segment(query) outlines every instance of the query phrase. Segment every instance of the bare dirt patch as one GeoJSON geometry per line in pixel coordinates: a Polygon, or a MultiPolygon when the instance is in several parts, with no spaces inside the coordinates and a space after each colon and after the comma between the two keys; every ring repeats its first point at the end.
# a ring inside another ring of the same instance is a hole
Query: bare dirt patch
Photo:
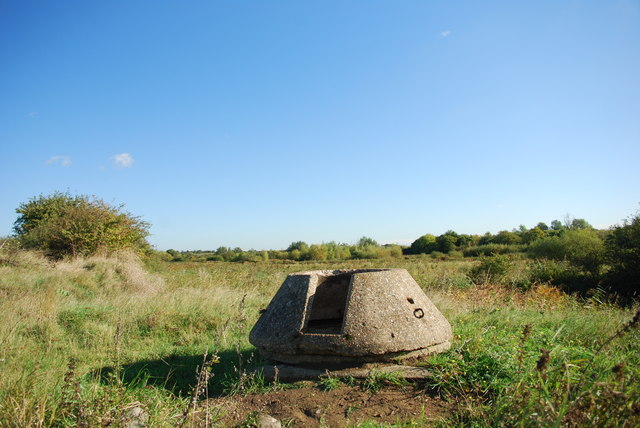
{"type": "Polygon", "coordinates": [[[221,413],[220,425],[232,427],[249,421],[258,414],[268,414],[280,420],[283,426],[312,427],[324,426],[341,427],[354,425],[366,421],[374,421],[380,423],[395,423],[412,420],[428,425],[442,419],[450,413],[450,406],[441,399],[409,386],[403,387],[387,387],[376,392],[370,392],[358,387],[345,386],[329,391],[324,391],[315,386],[305,387],[244,396],[218,398],[209,400],[208,406],[220,409],[221,413]]]}

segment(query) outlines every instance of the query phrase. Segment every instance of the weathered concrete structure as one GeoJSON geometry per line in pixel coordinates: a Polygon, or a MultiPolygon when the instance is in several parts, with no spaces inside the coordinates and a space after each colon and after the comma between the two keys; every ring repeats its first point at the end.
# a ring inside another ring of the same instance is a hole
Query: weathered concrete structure
{"type": "Polygon", "coordinates": [[[307,365],[332,365],[398,361],[444,351],[450,347],[451,328],[448,322],[405,269],[369,269],[362,270],[309,271],[291,274],[286,279],[250,333],[250,342],[259,349],[265,358],[290,364],[307,365]]]}

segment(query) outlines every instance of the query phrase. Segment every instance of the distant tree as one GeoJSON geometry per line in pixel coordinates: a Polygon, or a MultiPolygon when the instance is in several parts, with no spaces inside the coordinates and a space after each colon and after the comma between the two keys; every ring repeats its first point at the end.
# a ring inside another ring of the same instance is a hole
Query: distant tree
{"type": "Polygon", "coordinates": [[[410,247],[408,253],[415,254],[429,254],[437,249],[436,236],[429,234],[425,234],[413,242],[410,247]]]}
{"type": "Polygon", "coordinates": [[[492,243],[509,245],[516,244],[520,243],[521,239],[519,235],[513,232],[505,231],[500,231],[497,235],[492,238],[492,243]]]}
{"type": "Polygon", "coordinates": [[[472,235],[464,234],[460,234],[457,239],[456,244],[457,247],[462,248],[467,247],[473,244],[474,243],[474,239],[472,235]]]}
{"type": "Polygon", "coordinates": [[[327,246],[314,244],[310,246],[308,251],[310,260],[327,260],[328,254],[328,250],[327,246]]]}
{"type": "Polygon", "coordinates": [[[484,235],[479,238],[478,245],[487,245],[491,243],[492,243],[493,237],[492,233],[486,232],[484,235]]]}
{"type": "Polygon", "coordinates": [[[584,219],[573,219],[570,224],[569,228],[575,230],[577,229],[582,230],[589,229],[593,229],[593,227],[584,219]]]}
{"type": "Polygon", "coordinates": [[[436,238],[437,247],[437,251],[447,254],[456,249],[456,244],[458,240],[459,236],[456,232],[452,230],[448,230],[448,231],[441,235],[436,238]]]}
{"type": "Polygon", "coordinates": [[[559,231],[565,229],[565,228],[562,223],[558,220],[556,219],[551,222],[551,229],[557,231],[559,231]]]}
{"type": "Polygon", "coordinates": [[[535,227],[531,229],[522,234],[521,238],[523,243],[528,244],[537,240],[540,239],[544,238],[546,235],[545,231],[544,231],[538,227],[535,227]]]}
{"type": "Polygon", "coordinates": [[[289,252],[290,256],[291,259],[296,260],[301,260],[302,258],[302,253],[301,251],[297,249],[294,249],[289,252]]]}
{"type": "Polygon", "coordinates": [[[544,222],[540,222],[535,226],[538,228],[543,231],[545,231],[549,230],[549,226],[545,223],[544,222]]]}
{"type": "Polygon", "coordinates": [[[72,195],[68,193],[55,192],[47,196],[41,195],[19,205],[16,210],[18,217],[14,224],[14,233],[24,247],[41,250],[47,255],[54,258],[69,256],[91,255],[100,252],[112,252],[122,250],[145,251],[150,248],[146,238],[149,234],[150,224],[123,210],[122,206],[115,207],[97,198],[85,195],[72,195]]]}
{"type": "Polygon", "coordinates": [[[348,259],[352,257],[352,254],[350,249],[349,246],[345,245],[339,245],[336,249],[335,255],[335,259],[348,259]]]}
{"type": "Polygon", "coordinates": [[[358,247],[376,246],[380,245],[374,239],[364,236],[363,237],[359,239],[356,245],[358,247]]]}
{"type": "Polygon", "coordinates": [[[289,246],[286,251],[290,252],[296,250],[302,251],[306,251],[309,247],[307,243],[303,241],[295,241],[297,242],[292,242],[289,246]]]}
{"type": "Polygon", "coordinates": [[[165,252],[170,255],[174,259],[179,256],[179,254],[176,250],[172,249],[170,249],[165,252]]]}

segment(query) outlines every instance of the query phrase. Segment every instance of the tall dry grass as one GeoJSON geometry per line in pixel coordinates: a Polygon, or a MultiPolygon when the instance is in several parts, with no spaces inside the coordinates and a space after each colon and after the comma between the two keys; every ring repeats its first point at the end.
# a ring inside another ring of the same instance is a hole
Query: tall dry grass
{"type": "MultiPolygon", "coordinates": [[[[61,392],[70,358],[75,358],[74,375],[82,386],[84,401],[97,405],[110,395],[104,392],[112,387],[100,380],[100,369],[114,367],[117,352],[120,366],[147,360],[155,361],[171,355],[197,355],[207,348],[235,344],[239,333],[237,308],[241,300],[257,306],[249,297],[218,282],[220,278],[206,273],[198,279],[177,273],[169,282],[159,273],[150,273],[134,254],[122,254],[116,257],[101,257],[80,258],[52,263],[36,252],[15,251],[0,255],[0,417],[0,426],[48,426],[60,416],[61,392]],[[113,339],[119,335],[118,352],[113,339]]],[[[181,401],[164,388],[156,388],[155,400],[162,395],[164,402],[181,401]]],[[[139,401],[139,394],[127,394],[132,401],[139,401]]],[[[87,417],[93,412],[88,408],[84,413],[87,417]]],[[[121,399],[119,404],[126,407],[127,403],[121,399]]],[[[170,414],[171,405],[163,409],[170,414]]]]}

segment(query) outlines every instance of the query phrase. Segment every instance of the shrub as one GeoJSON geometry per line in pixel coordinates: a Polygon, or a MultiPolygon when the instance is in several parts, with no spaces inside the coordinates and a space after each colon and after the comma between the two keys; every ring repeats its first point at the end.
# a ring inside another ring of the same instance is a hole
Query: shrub
{"type": "Polygon", "coordinates": [[[21,204],[16,210],[19,215],[14,225],[14,231],[22,246],[28,249],[42,250],[48,257],[61,258],[65,256],[86,256],[101,252],[113,252],[127,249],[137,251],[146,250],[150,247],[146,239],[149,233],[150,224],[122,210],[122,206],[114,207],[99,199],[85,195],[72,196],[68,193],[56,192],[48,196],[41,195],[21,204]]]}
{"type": "Polygon", "coordinates": [[[550,260],[541,259],[533,262],[531,266],[528,279],[531,284],[549,284],[555,286],[568,293],[575,292],[585,292],[594,288],[595,285],[592,278],[587,275],[579,268],[566,261],[550,260]]]}
{"type": "Polygon", "coordinates": [[[481,256],[479,265],[477,265],[470,271],[469,276],[472,281],[477,284],[485,284],[494,282],[498,282],[503,279],[511,267],[512,264],[508,257],[504,255],[494,255],[490,256],[481,256]]]}
{"type": "Polygon", "coordinates": [[[402,257],[403,253],[402,252],[402,247],[398,245],[388,245],[384,247],[387,255],[388,257],[392,257],[394,258],[398,257],[402,257]]]}
{"type": "Polygon", "coordinates": [[[366,246],[362,247],[354,247],[351,252],[352,258],[361,259],[374,259],[379,258],[380,254],[380,247],[370,246],[366,246]]]}
{"type": "Polygon", "coordinates": [[[575,266],[583,270],[592,277],[594,281],[598,280],[600,275],[601,269],[604,262],[604,244],[602,240],[595,231],[587,229],[576,229],[572,230],[567,230],[558,236],[547,237],[533,242],[529,246],[528,251],[530,256],[538,258],[544,258],[558,260],[566,260],[575,266]]]}
{"type": "Polygon", "coordinates": [[[430,253],[430,257],[433,259],[437,260],[441,260],[444,261],[449,259],[449,256],[446,254],[439,251],[434,251],[430,253]]]}
{"type": "Polygon", "coordinates": [[[483,245],[480,245],[473,247],[464,250],[464,256],[467,257],[489,256],[495,254],[502,254],[515,253],[521,250],[522,247],[518,245],[494,244],[487,244],[483,245]]]}
{"type": "Polygon", "coordinates": [[[636,215],[634,218],[625,221],[623,225],[614,227],[605,242],[606,246],[606,256],[611,268],[605,279],[605,285],[611,290],[623,296],[633,296],[637,297],[640,292],[640,215],[636,215]]]}
{"type": "Polygon", "coordinates": [[[271,250],[268,253],[269,259],[284,260],[288,259],[289,257],[289,253],[285,251],[271,250]]]}

